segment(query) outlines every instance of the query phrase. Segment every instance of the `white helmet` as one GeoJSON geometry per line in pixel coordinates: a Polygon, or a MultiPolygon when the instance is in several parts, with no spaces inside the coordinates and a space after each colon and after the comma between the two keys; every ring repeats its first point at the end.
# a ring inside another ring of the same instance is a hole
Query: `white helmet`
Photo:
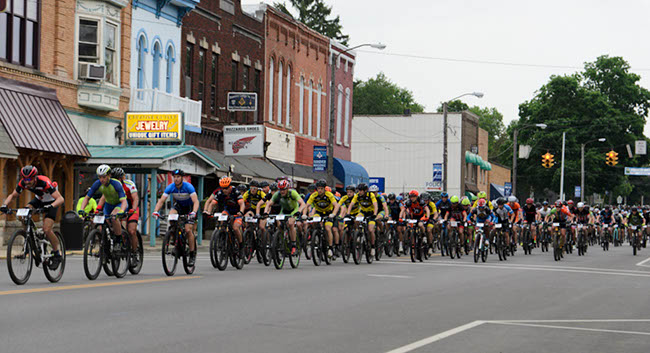
{"type": "Polygon", "coordinates": [[[508,198],[508,202],[517,202],[517,198],[514,196],[509,196],[508,198]]]}
{"type": "Polygon", "coordinates": [[[110,166],[103,164],[104,165],[100,165],[97,169],[96,172],[98,176],[104,176],[109,174],[111,170],[110,166]]]}
{"type": "Polygon", "coordinates": [[[376,185],[372,185],[369,187],[369,191],[372,192],[378,192],[379,190],[378,186],[376,185]]]}
{"type": "Polygon", "coordinates": [[[582,208],[586,205],[582,202],[579,202],[577,205],[578,208],[582,208]]]}

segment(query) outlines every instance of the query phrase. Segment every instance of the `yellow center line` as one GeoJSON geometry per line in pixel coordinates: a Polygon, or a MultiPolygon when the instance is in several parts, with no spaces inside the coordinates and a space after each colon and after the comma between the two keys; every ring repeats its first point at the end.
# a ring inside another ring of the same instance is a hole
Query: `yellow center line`
{"type": "Polygon", "coordinates": [[[27,289],[0,291],[0,296],[19,294],[23,294],[69,290],[115,286],[150,283],[163,282],[188,279],[193,279],[202,278],[202,276],[181,276],[177,277],[168,277],[142,280],[124,281],[120,281],[97,283],[78,285],[74,285],[51,287],[27,289]]]}

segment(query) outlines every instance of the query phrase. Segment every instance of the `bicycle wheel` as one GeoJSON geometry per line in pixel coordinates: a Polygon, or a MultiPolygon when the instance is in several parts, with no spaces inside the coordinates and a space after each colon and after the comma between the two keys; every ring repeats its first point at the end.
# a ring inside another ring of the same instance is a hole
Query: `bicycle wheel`
{"type": "Polygon", "coordinates": [[[383,240],[379,240],[381,239],[377,233],[375,241],[375,260],[379,261],[381,258],[384,251],[384,244],[383,240]]]}
{"type": "Polygon", "coordinates": [[[178,261],[178,256],[176,246],[176,230],[172,226],[168,231],[164,238],[162,246],[162,259],[163,269],[166,275],[173,276],[176,270],[177,265],[178,261]]]}
{"type": "Polygon", "coordinates": [[[359,265],[361,262],[363,254],[362,255],[363,247],[362,249],[363,243],[363,235],[359,230],[355,230],[353,233],[351,241],[352,241],[352,252],[353,260],[356,265],[359,265]]]}
{"type": "Polygon", "coordinates": [[[28,240],[25,230],[20,229],[14,232],[7,245],[7,265],[10,276],[13,282],[18,285],[26,283],[30,276],[33,266],[33,256],[30,242],[28,240]]]}
{"type": "MultiPolygon", "coordinates": [[[[185,239],[183,243],[184,250],[183,253],[183,266],[184,270],[187,275],[191,275],[195,271],[196,265],[196,260],[195,258],[195,263],[191,266],[189,266],[190,249],[188,244],[189,240],[185,239]]],[[[195,236],[194,241],[194,248],[196,252],[197,246],[197,241],[195,236]]]]}
{"type": "Polygon", "coordinates": [[[292,256],[289,248],[289,256],[290,264],[293,269],[298,268],[300,261],[302,250],[302,244],[299,237],[296,237],[297,244],[296,245],[296,252],[292,256]]]}
{"type": "Polygon", "coordinates": [[[228,258],[227,239],[227,235],[226,230],[220,229],[213,232],[213,239],[211,239],[211,247],[210,251],[211,255],[211,259],[214,261],[213,266],[223,272],[227,267],[229,259],[228,258]]]}
{"type": "Polygon", "coordinates": [[[239,270],[243,268],[245,261],[243,254],[245,250],[240,247],[245,246],[243,241],[241,245],[232,233],[231,235],[232,237],[230,241],[230,250],[229,252],[230,262],[232,266],[239,270]]]}
{"type": "Polygon", "coordinates": [[[95,280],[98,276],[102,268],[104,261],[104,253],[102,237],[102,232],[97,229],[92,229],[86,239],[83,256],[84,271],[86,276],[89,280],[95,280]]]}
{"type": "Polygon", "coordinates": [[[312,246],[311,233],[309,230],[306,232],[302,231],[300,232],[302,239],[303,249],[303,253],[304,253],[307,260],[311,260],[312,258],[312,246]]]}
{"type": "Polygon", "coordinates": [[[351,255],[351,246],[350,235],[346,228],[344,230],[341,235],[341,256],[344,263],[348,263],[351,255]]]}
{"type": "Polygon", "coordinates": [[[260,231],[258,231],[254,234],[258,235],[256,236],[255,245],[255,253],[257,261],[261,264],[264,263],[264,251],[265,247],[264,240],[260,231]]]}
{"type": "Polygon", "coordinates": [[[387,256],[392,258],[395,247],[395,243],[396,241],[398,242],[396,234],[394,229],[390,229],[386,235],[385,254],[387,256]]]}
{"type": "Polygon", "coordinates": [[[449,239],[447,250],[449,255],[451,259],[454,259],[456,254],[456,247],[457,239],[458,235],[455,229],[454,229],[449,239]]]}
{"type": "Polygon", "coordinates": [[[253,254],[253,250],[254,234],[252,230],[248,229],[244,232],[243,237],[244,253],[244,264],[249,264],[252,259],[253,254]]]}
{"type": "Polygon", "coordinates": [[[271,249],[274,265],[277,270],[279,270],[283,268],[286,254],[284,250],[285,246],[284,241],[281,230],[278,229],[273,236],[271,249]]]}
{"type": "Polygon", "coordinates": [[[260,244],[263,262],[265,266],[269,266],[271,264],[272,260],[272,256],[270,250],[271,243],[269,238],[270,234],[268,230],[265,230],[259,233],[261,240],[260,244]]]}
{"type": "Polygon", "coordinates": [[[409,228],[408,234],[410,249],[410,257],[412,262],[417,262],[419,258],[418,250],[419,248],[417,241],[416,235],[414,230],[410,229],[409,228]]]}
{"type": "Polygon", "coordinates": [[[311,233],[311,253],[312,260],[315,266],[320,266],[323,257],[321,245],[322,244],[320,231],[318,229],[314,229],[311,233]]]}
{"type": "MultiPolygon", "coordinates": [[[[116,278],[122,278],[127,274],[130,261],[130,248],[126,242],[127,240],[122,238],[116,242],[111,256],[112,260],[112,266],[113,272],[116,278]]],[[[121,236],[115,237],[118,239],[124,236],[124,232],[121,236]]]]}
{"type": "MultiPolygon", "coordinates": [[[[63,239],[61,235],[58,231],[54,231],[55,235],[58,239],[59,245],[59,251],[61,255],[61,259],[59,264],[56,268],[52,269],[49,266],[50,259],[48,258],[43,265],[44,273],[46,277],[50,282],[55,283],[59,281],[62,277],[64,272],[66,260],[65,245],[63,239]]],[[[54,249],[48,241],[45,251],[45,255],[49,255],[54,249]]]]}
{"type": "Polygon", "coordinates": [[[136,262],[135,267],[132,263],[129,267],[129,272],[133,275],[137,275],[141,271],[143,263],[143,258],[144,252],[143,248],[142,237],[139,231],[136,231],[136,234],[138,242],[138,247],[136,251],[131,254],[132,258],[135,254],[137,263],[136,262]]]}
{"type": "Polygon", "coordinates": [[[480,237],[477,236],[476,239],[474,247],[474,262],[477,263],[481,255],[481,251],[480,249],[481,247],[479,243],[480,241],[480,237]]]}
{"type": "Polygon", "coordinates": [[[332,261],[332,257],[328,256],[329,248],[330,248],[326,234],[324,230],[322,230],[321,239],[321,252],[322,258],[326,265],[331,265],[332,261]]]}
{"type": "Polygon", "coordinates": [[[636,256],[637,254],[637,243],[636,239],[637,239],[636,235],[633,234],[634,240],[632,242],[633,251],[633,255],[636,256]]]}

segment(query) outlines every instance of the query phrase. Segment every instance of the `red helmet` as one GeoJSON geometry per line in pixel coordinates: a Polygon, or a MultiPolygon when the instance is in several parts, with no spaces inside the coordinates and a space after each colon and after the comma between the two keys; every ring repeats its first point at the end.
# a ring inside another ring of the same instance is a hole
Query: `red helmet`
{"type": "Polygon", "coordinates": [[[534,202],[535,201],[531,198],[527,198],[529,199],[526,199],[526,204],[533,204],[534,202]]]}
{"type": "Polygon", "coordinates": [[[557,207],[561,207],[562,205],[562,201],[560,200],[556,200],[555,205],[557,207]]]}
{"type": "Polygon", "coordinates": [[[38,173],[38,172],[37,168],[31,165],[28,165],[22,168],[20,173],[22,178],[34,178],[38,173]]]}
{"type": "Polygon", "coordinates": [[[480,207],[485,207],[487,202],[485,199],[479,199],[477,202],[477,206],[480,207]]]}
{"type": "Polygon", "coordinates": [[[278,181],[277,185],[279,190],[284,190],[289,188],[289,181],[285,179],[281,179],[283,180],[278,181]]]}
{"type": "Polygon", "coordinates": [[[572,200],[568,200],[568,205],[574,205],[574,201],[572,200]]]}
{"type": "Polygon", "coordinates": [[[416,190],[411,190],[409,193],[409,198],[410,196],[414,196],[418,197],[419,196],[419,192],[416,190]]]}

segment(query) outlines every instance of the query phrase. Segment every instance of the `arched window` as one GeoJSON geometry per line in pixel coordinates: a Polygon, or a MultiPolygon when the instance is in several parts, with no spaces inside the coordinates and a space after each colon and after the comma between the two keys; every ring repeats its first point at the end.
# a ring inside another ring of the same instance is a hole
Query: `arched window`
{"type": "Polygon", "coordinates": [[[167,52],[166,56],[167,60],[166,75],[166,92],[168,93],[172,93],[173,89],[172,85],[173,73],[173,64],[175,60],[173,47],[171,45],[167,48],[167,52]]]}
{"type": "Polygon", "coordinates": [[[274,61],[272,57],[270,60],[268,78],[269,76],[269,91],[268,95],[269,107],[269,122],[273,122],[273,96],[274,90],[273,92],[274,85],[273,81],[274,73],[274,61]]]}
{"type": "Polygon", "coordinates": [[[304,133],[304,79],[302,76],[300,79],[300,84],[299,89],[300,87],[299,96],[299,131],[300,133],[304,133]]]}
{"type": "Polygon", "coordinates": [[[342,85],[338,85],[338,99],[337,103],[336,120],[336,142],[341,145],[341,137],[342,133],[341,128],[342,119],[343,89],[342,85]]]}
{"type": "Polygon", "coordinates": [[[152,86],[153,89],[158,89],[160,85],[159,81],[160,75],[160,61],[162,57],[162,53],[161,46],[159,42],[155,42],[152,53],[153,57],[153,61],[152,86]]]}
{"type": "Polygon", "coordinates": [[[343,128],[344,134],[344,143],[347,147],[349,144],[349,135],[350,113],[350,106],[351,102],[350,91],[349,87],[345,89],[345,113],[344,130],[343,128]]]}
{"type": "Polygon", "coordinates": [[[321,122],[322,98],[323,100],[322,93],[322,86],[319,82],[316,94],[317,104],[317,116],[316,133],[316,137],[319,138],[321,137],[321,122]]]}
{"type": "Polygon", "coordinates": [[[307,93],[309,94],[308,101],[308,134],[309,136],[313,136],[313,127],[312,129],[313,121],[312,123],[313,115],[313,82],[311,79],[307,88],[307,93]]]}
{"type": "Polygon", "coordinates": [[[145,55],[147,43],[146,44],[146,39],[144,35],[141,35],[138,41],[137,52],[138,56],[137,61],[137,88],[140,89],[144,88],[144,75],[145,55]]]}
{"type": "Polygon", "coordinates": [[[282,124],[282,91],[283,69],[283,64],[280,60],[279,64],[278,79],[278,99],[277,112],[277,116],[278,124],[282,124]]]}
{"type": "Polygon", "coordinates": [[[291,68],[288,64],[287,66],[286,83],[287,90],[286,88],[286,103],[285,120],[285,124],[288,126],[292,125],[291,124],[290,116],[291,104],[291,87],[292,83],[291,76],[291,68]]]}

